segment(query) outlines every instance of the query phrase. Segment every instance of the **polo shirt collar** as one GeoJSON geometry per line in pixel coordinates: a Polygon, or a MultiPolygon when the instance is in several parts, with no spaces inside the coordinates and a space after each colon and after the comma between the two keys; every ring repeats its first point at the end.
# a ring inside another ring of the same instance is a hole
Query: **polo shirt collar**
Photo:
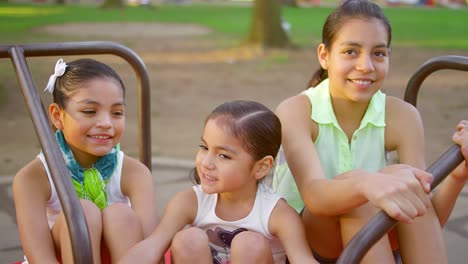
{"type": "MultiPolygon", "coordinates": [[[[316,122],[320,124],[328,124],[332,123],[336,127],[340,127],[338,123],[332,106],[329,88],[329,80],[325,79],[315,87],[309,88],[306,92],[306,94],[313,93],[318,93],[314,96],[310,97],[313,108],[313,112],[311,118],[316,122]]],[[[371,124],[377,127],[385,127],[385,94],[378,90],[372,97],[370,101],[365,115],[361,121],[359,129],[366,126],[367,124],[371,124]]]]}

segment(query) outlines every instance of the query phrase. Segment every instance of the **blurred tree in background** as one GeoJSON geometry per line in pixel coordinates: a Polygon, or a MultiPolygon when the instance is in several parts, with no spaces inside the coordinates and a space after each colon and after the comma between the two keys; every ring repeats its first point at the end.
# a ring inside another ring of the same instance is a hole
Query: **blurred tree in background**
{"type": "Polygon", "coordinates": [[[251,24],[250,30],[248,34],[247,42],[251,44],[257,44],[264,47],[283,48],[289,47],[291,44],[287,32],[286,33],[287,27],[281,16],[281,3],[277,0],[255,0],[253,8],[251,24]]]}
{"type": "MultiPolygon", "coordinates": [[[[103,8],[124,8],[125,6],[124,0],[105,0],[101,6],[103,8]]],[[[57,0],[59,1],[61,0],[57,0]]]]}

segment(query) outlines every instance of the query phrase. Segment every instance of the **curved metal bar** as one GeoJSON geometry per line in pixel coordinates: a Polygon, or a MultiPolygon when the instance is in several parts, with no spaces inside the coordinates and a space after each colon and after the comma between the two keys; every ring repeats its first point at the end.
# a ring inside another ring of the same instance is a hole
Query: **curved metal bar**
{"type": "MultiPolygon", "coordinates": [[[[395,226],[399,223],[388,216],[385,212],[381,211],[366,224],[352,239],[346,247],[337,262],[337,264],[350,263],[358,263],[369,249],[383,236],[395,226]]],[[[468,71],[468,57],[447,55],[449,56],[441,56],[432,58],[419,67],[410,79],[408,83],[404,97],[404,100],[416,106],[418,92],[421,85],[428,75],[438,70],[445,69],[451,69],[455,70],[468,71]]],[[[431,185],[431,190],[435,188],[438,184],[444,180],[446,176],[464,160],[458,145],[454,145],[437,160],[427,171],[434,175],[434,179],[431,185]]]]}
{"type": "Polygon", "coordinates": [[[15,68],[20,85],[46,159],[51,171],[52,180],[57,187],[57,192],[63,208],[69,230],[73,252],[74,263],[92,263],[92,254],[87,226],[84,215],[71,182],[64,180],[71,178],[62,158],[56,141],[51,130],[50,124],[26,62],[25,57],[72,55],[107,54],[116,55],[126,60],[133,68],[137,75],[138,83],[139,137],[140,160],[151,170],[151,138],[150,115],[150,93],[149,78],[143,61],[130,49],[117,43],[102,41],[92,41],[88,42],[47,43],[39,44],[13,45],[0,45],[0,58],[11,58],[15,68]]]}
{"type": "MultiPolygon", "coordinates": [[[[346,247],[337,262],[337,264],[352,263],[359,263],[365,254],[377,241],[398,224],[398,221],[394,220],[383,211],[381,211],[369,221],[364,228],[357,233],[346,247]]],[[[431,185],[431,191],[452,171],[461,163],[464,159],[460,151],[460,146],[454,145],[446,151],[436,162],[427,169],[427,171],[434,175],[434,179],[431,185]]]]}
{"type": "Polygon", "coordinates": [[[24,97],[45,156],[47,163],[53,165],[49,167],[64,213],[71,237],[72,251],[81,253],[73,254],[74,259],[74,263],[91,263],[93,262],[91,245],[86,220],[80,204],[74,192],[74,188],[71,181],[64,180],[71,178],[62,156],[58,145],[55,139],[40,97],[35,86],[21,47],[11,47],[11,59],[15,67],[19,83],[21,85],[24,97]]]}
{"type": "Polygon", "coordinates": [[[444,69],[448,69],[464,71],[468,71],[468,57],[448,55],[444,56],[435,57],[427,61],[419,67],[409,80],[405,91],[404,100],[416,106],[418,93],[421,85],[428,75],[438,70],[444,69]]]}
{"type": "MultiPolygon", "coordinates": [[[[140,161],[144,164],[151,170],[151,137],[150,114],[150,90],[149,79],[145,65],[140,57],[132,50],[125,46],[114,42],[104,41],[86,41],[84,42],[45,43],[37,44],[29,44],[15,45],[22,48],[26,57],[54,56],[71,55],[96,55],[109,54],[119,56],[129,63],[137,74],[138,86],[138,97],[139,127],[139,155],[140,161]]],[[[9,58],[9,51],[13,45],[0,45],[0,58],[9,58]]]]}

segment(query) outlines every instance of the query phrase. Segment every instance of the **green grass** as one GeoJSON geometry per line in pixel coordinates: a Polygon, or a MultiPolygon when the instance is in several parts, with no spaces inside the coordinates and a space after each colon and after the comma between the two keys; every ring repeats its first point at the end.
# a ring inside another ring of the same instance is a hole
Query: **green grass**
{"type": "Polygon", "coordinates": [[[391,9],[385,10],[393,26],[393,35],[396,44],[404,46],[428,47],[437,48],[445,48],[468,49],[468,9],[451,10],[451,9],[403,9],[391,9]]]}
{"type": "MultiPolygon", "coordinates": [[[[389,19],[392,25],[392,46],[402,46],[432,48],[449,49],[468,49],[468,9],[463,9],[457,10],[437,8],[432,9],[424,8],[384,8],[384,12],[389,19]]],[[[333,10],[329,8],[296,9],[291,8],[282,10],[285,17],[292,25],[292,35],[294,40],[300,43],[319,43],[321,39],[321,33],[322,27],[328,13],[333,10]]]]}
{"type": "MultiPolygon", "coordinates": [[[[250,24],[252,8],[247,6],[207,5],[165,5],[157,6],[151,9],[142,7],[128,7],[122,10],[110,9],[101,9],[94,6],[84,6],[28,5],[8,4],[0,3],[0,34],[2,38],[2,43],[31,41],[41,41],[47,37],[29,30],[45,25],[78,22],[94,23],[103,22],[154,22],[191,23],[206,26],[214,30],[214,34],[234,39],[240,42],[246,37],[250,24]]],[[[455,49],[468,50],[468,9],[461,9],[457,10],[438,8],[385,8],[384,11],[391,21],[393,28],[393,45],[426,48],[455,49]]],[[[320,41],[321,30],[323,23],[331,8],[294,8],[286,7],[282,10],[284,19],[292,26],[290,35],[294,43],[304,46],[315,45],[320,41]]]]}

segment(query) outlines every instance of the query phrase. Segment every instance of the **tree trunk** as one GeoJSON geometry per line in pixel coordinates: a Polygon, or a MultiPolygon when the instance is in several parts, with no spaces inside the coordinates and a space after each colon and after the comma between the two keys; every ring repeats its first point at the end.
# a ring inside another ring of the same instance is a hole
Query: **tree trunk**
{"type": "Polygon", "coordinates": [[[281,0],[280,4],[281,3],[283,5],[293,7],[298,7],[298,5],[297,0],[281,0]]]}
{"type": "Polygon", "coordinates": [[[121,8],[125,7],[123,0],[105,0],[101,6],[103,8],[121,8]]]}
{"type": "Polygon", "coordinates": [[[250,30],[247,42],[249,43],[262,45],[264,47],[269,47],[284,48],[290,46],[290,41],[287,33],[283,27],[283,22],[281,15],[281,6],[278,0],[255,0],[250,30]]]}

